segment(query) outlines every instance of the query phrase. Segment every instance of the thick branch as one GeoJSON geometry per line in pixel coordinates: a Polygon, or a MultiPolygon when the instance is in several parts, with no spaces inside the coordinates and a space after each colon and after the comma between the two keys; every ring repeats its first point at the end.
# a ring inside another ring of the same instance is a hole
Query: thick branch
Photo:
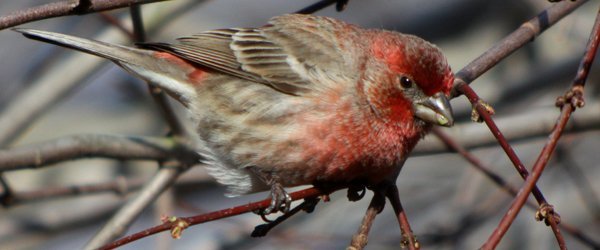
{"type": "Polygon", "coordinates": [[[167,0],[80,0],[78,1],[63,1],[46,4],[10,13],[6,16],[0,17],[0,30],[26,23],[55,17],[71,15],[81,15],[96,12],[104,11],[131,6],[131,5],[158,2],[167,0]]]}
{"type": "Polygon", "coordinates": [[[462,94],[456,89],[462,84],[468,84],[514,52],[531,41],[542,32],[570,13],[581,5],[588,1],[586,0],[582,0],[574,2],[564,2],[558,3],[542,12],[538,16],[523,24],[516,30],[502,40],[497,43],[483,54],[474,60],[458,72],[456,74],[456,78],[452,92],[450,97],[454,98],[462,94]]]}
{"type": "MultiPolygon", "coordinates": [[[[571,115],[577,107],[581,107],[584,105],[583,98],[583,88],[587,78],[592,63],[593,63],[600,41],[600,11],[599,9],[588,43],[586,51],[582,59],[571,89],[564,95],[562,103],[556,103],[561,106],[561,113],[548,139],[536,161],[532,169],[532,174],[526,179],[517,196],[493,233],[482,247],[484,249],[494,249],[512,224],[518,213],[526,202],[530,191],[534,189],[537,182],[546,166],[571,115]]],[[[558,240],[561,249],[566,249],[562,236],[558,240]]],[[[552,223],[554,214],[552,213],[545,219],[552,223]]],[[[558,231],[553,224],[553,229],[558,238],[559,236],[558,231]]]]}
{"type": "Polygon", "coordinates": [[[165,138],[137,137],[129,137],[109,135],[76,135],[57,139],[39,144],[17,148],[4,150],[0,150],[0,171],[5,171],[44,166],[63,161],[92,157],[103,157],[122,160],[130,160],[134,159],[164,161],[168,159],[176,158],[181,161],[182,160],[188,163],[194,162],[198,162],[198,155],[192,150],[188,149],[177,143],[173,139],[165,138]]]}

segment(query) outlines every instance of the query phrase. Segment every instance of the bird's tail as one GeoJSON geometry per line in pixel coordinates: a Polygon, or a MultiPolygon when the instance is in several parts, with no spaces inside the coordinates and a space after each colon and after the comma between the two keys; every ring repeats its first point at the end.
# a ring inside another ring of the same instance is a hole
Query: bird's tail
{"type": "Polygon", "coordinates": [[[135,48],[77,37],[58,33],[29,29],[17,28],[13,30],[21,33],[28,38],[45,42],[73,49],[105,58],[112,60],[120,66],[155,85],[164,89],[186,106],[195,97],[196,93],[191,83],[184,77],[189,69],[155,56],[156,51],[135,48]]]}

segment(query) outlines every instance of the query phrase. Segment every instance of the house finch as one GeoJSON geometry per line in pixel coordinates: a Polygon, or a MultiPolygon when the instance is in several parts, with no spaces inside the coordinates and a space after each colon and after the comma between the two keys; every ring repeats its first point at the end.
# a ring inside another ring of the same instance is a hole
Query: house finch
{"type": "Polygon", "coordinates": [[[151,83],[162,88],[189,109],[203,143],[199,150],[210,174],[227,187],[230,196],[271,189],[271,206],[263,212],[285,211],[289,207],[290,198],[282,187],[308,184],[362,180],[375,184],[397,171],[420,138],[429,130],[432,124],[450,126],[454,123],[451,108],[447,98],[453,81],[453,74],[444,56],[437,47],[418,37],[384,30],[365,29],[330,18],[307,15],[283,15],[271,19],[268,25],[258,28],[237,28],[213,30],[178,39],[178,43],[146,43],[134,48],[100,42],[49,32],[26,29],[15,29],[28,37],[68,47],[110,59],[126,70],[151,83]]]}

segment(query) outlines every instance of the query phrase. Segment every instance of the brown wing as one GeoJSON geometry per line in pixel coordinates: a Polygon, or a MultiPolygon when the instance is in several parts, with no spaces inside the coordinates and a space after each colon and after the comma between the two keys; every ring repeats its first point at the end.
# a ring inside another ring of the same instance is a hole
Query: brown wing
{"type": "Polygon", "coordinates": [[[227,74],[260,83],[269,85],[282,92],[295,95],[301,95],[311,90],[320,88],[322,83],[314,80],[319,76],[325,74],[330,80],[339,77],[346,77],[335,75],[330,72],[340,72],[345,63],[338,39],[335,35],[336,30],[350,26],[330,18],[302,15],[285,15],[272,18],[269,25],[261,28],[241,28],[213,30],[178,39],[179,44],[152,43],[141,46],[170,52],[188,60],[227,74]]]}

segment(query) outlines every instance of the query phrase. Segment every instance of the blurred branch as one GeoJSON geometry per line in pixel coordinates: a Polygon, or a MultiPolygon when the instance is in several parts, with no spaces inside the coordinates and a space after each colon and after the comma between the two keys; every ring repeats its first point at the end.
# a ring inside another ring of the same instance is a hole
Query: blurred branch
{"type": "MultiPolygon", "coordinates": [[[[99,69],[101,65],[108,62],[107,60],[77,52],[72,52],[69,57],[53,65],[51,69],[33,82],[30,87],[18,96],[0,112],[0,146],[8,145],[16,139],[28,128],[32,125],[33,121],[40,117],[47,111],[84,83],[87,78],[99,69]]],[[[175,1],[164,7],[158,12],[154,13],[147,23],[147,26],[152,28],[161,27],[176,19],[172,14],[181,12],[181,9],[189,10],[191,4],[184,1],[175,1]]],[[[93,39],[109,42],[122,44],[126,42],[127,38],[120,31],[113,29],[107,29],[99,34],[93,39]]],[[[194,1],[193,5],[203,1],[194,1]]]]}
{"type": "Polygon", "coordinates": [[[32,191],[13,191],[9,198],[1,200],[0,202],[4,207],[26,204],[24,203],[36,202],[59,198],[79,195],[103,193],[110,192],[123,196],[133,190],[135,190],[142,186],[142,184],[146,182],[146,178],[136,178],[128,179],[122,176],[120,176],[111,181],[102,183],[85,185],[52,188],[48,188],[32,191]]]}
{"type": "Polygon", "coordinates": [[[133,5],[150,3],[163,1],[167,0],[66,0],[68,1],[63,1],[46,4],[10,13],[4,16],[0,17],[0,30],[26,23],[55,17],[74,15],[80,15],[126,7],[133,5]]]}
{"type": "Polygon", "coordinates": [[[129,137],[109,135],[75,135],[24,147],[4,150],[0,150],[0,171],[5,171],[29,168],[35,168],[52,164],[63,161],[92,157],[103,157],[122,160],[127,160],[138,159],[164,161],[168,159],[177,159],[188,164],[194,163],[199,161],[199,156],[194,150],[186,148],[171,138],[133,137],[129,137]]]}
{"type": "Polygon", "coordinates": [[[558,146],[555,153],[556,160],[563,166],[563,170],[570,176],[579,192],[584,203],[592,215],[595,220],[600,222],[600,204],[599,197],[586,175],[581,169],[573,156],[572,156],[569,148],[563,144],[558,146]]]}
{"type": "MultiPolygon", "coordinates": [[[[148,180],[148,178],[136,177],[128,178],[124,176],[116,176],[109,181],[98,183],[83,185],[75,185],[63,187],[48,187],[37,190],[29,191],[19,191],[15,190],[11,195],[9,200],[0,200],[0,202],[3,206],[7,207],[54,200],[59,198],[78,197],[89,195],[104,193],[112,193],[116,195],[123,196],[127,194],[140,189],[148,180]]],[[[205,173],[188,174],[177,180],[178,181],[172,186],[178,190],[192,189],[197,191],[199,187],[206,188],[215,187],[217,184],[212,177],[205,173]]]]}
{"type": "Polygon", "coordinates": [[[126,35],[133,41],[135,40],[135,36],[131,30],[120,22],[120,19],[117,18],[110,14],[105,12],[102,12],[98,14],[100,18],[107,23],[118,29],[124,34],[126,35]]]}
{"type": "MultiPolygon", "coordinates": [[[[123,206],[119,210],[88,243],[86,249],[96,249],[106,244],[123,235],[136,218],[140,215],[142,211],[156,199],[163,191],[172,186],[179,175],[187,170],[189,164],[182,164],[174,162],[159,162],[161,168],[150,183],[142,189],[138,195],[123,206]]],[[[172,135],[179,139],[194,138],[186,134],[186,130],[172,108],[165,93],[161,89],[148,84],[151,95],[159,106],[170,127],[172,135]]],[[[146,34],[143,23],[141,8],[138,4],[130,7],[130,12],[133,25],[133,32],[136,42],[144,42],[146,34]]]]}
{"type": "Polygon", "coordinates": [[[311,14],[329,6],[335,3],[336,5],[336,10],[339,12],[343,11],[347,4],[348,4],[349,0],[321,0],[321,1],[306,7],[300,10],[295,12],[295,13],[300,14],[311,14]]]}
{"type": "MultiPolygon", "coordinates": [[[[577,108],[582,108],[584,105],[583,95],[584,87],[592,63],[593,63],[600,41],[600,10],[599,10],[589,39],[587,47],[574,80],[570,89],[566,92],[564,96],[558,98],[557,103],[561,110],[560,115],[549,137],[532,169],[532,173],[525,181],[519,192],[518,196],[514,199],[508,211],[504,216],[496,229],[481,248],[488,249],[492,249],[496,247],[510,226],[525,203],[528,197],[528,193],[534,188],[553,152],[572,113],[577,108]]],[[[554,211],[550,209],[549,214],[543,218],[552,225],[554,218],[554,211]]],[[[564,241],[559,238],[558,230],[553,227],[553,230],[558,238],[560,249],[566,249],[564,241]]]]}
{"type": "Polygon", "coordinates": [[[536,17],[523,24],[516,30],[497,43],[483,54],[471,62],[457,73],[453,88],[450,97],[455,98],[462,94],[458,89],[462,84],[469,84],[478,77],[494,66],[499,62],[526,44],[534,40],[535,37],[586,2],[588,0],[582,0],[574,2],[563,2],[555,4],[551,7],[545,10],[536,17]]]}
{"type": "Polygon", "coordinates": [[[161,164],[161,168],[154,176],[141,190],[139,194],[131,199],[121,207],[93,238],[86,244],[85,249],[97,249],[103,245],[108,243],[122,235],[133,221],[138,217],[142,210],[155,200],[163,191],[172,186],[172,185],[180,174],[184,172],[188,168],[181,165],[175,164],[161,164]]]}
{"type": "MultiPolygon", "coordinates": [[[[532,110],[526,113],[520,113],[504,117],[498,117],[494,120],[508,141],[522,141],[538,137],[546,137],[548,133],[552,128],[556,120],[557,110],[549,107],[532,110]],[[527,123],[527,127],[522,125],[527,123]]],[[[457,124],[451,128],[446,128],[440,129],[455,138],[456,142],[466,149],[471,149],[488,146],[498,146],[495,138],[488,128],[478,123],[468,122],[457,124]]],[[[600,102],[588,104],[589,108],[580,110],[573,116],[571,121],[565,131],[568,132],[581,132],[600,129],[600,116],[597,115],[597,111],[600,110],[600,102]]],[[[428,136],[418,144],[412,154],[417,156],[451,152],[447,148],[443,143],[432,136],[428,136]]]]}
{"type": "MultiPolygon", "coordinates": [[[[186,135],[186,131],[182,122],[177,116],[173,108],[169,102],[169,98],[157,85],[148,83],[148,89],[152,97],[155,102],[159,107],[164,118],[167,122],[173,136],[183,138],[190,138],[190,136],[186,135]]],[[[141,5],[135,5],[130,7],[130,11],[133,27],[134,42],[146,42],[146,33],[144,28],[141,9],[141,5]]]]}

